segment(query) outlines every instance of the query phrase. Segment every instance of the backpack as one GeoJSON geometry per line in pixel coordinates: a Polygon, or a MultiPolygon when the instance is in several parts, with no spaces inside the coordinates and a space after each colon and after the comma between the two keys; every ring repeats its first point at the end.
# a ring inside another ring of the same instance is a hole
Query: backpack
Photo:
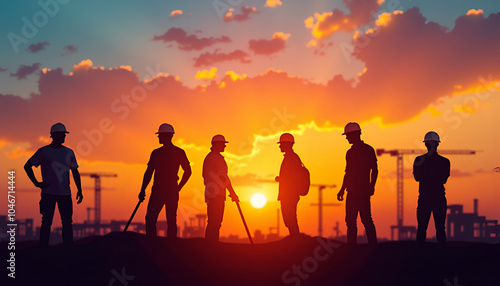
{"type": "Polygon", "coordinates": [[[298,175],[297,180],[297,190],[299,195],[301,196],[305,196],[308,194],[310,185],[310,173],[308,169],[306,168],[304,164],[302,164],[300,168],[300,172],[296,175],[298,175]]]}

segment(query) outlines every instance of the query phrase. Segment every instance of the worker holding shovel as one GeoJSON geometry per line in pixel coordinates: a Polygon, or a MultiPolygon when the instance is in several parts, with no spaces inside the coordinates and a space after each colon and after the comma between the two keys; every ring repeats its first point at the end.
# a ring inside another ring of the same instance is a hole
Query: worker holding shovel
{"type": "MultiPolygon", "coordinates": [[[[239,203],[239,199],[234,190],[228,175],[228,167],[224,158],[221,154],[225,149],[227,141],[223,135],[215,135],[211,141],[211,151],[206,157],[203,164],[203,170],[202,174],[204,179],[205,191],[205,201],[207,204],[207,213],[208,221],[205,234],[206,240],[210,242],[219,242],[219,232],[223,218],[226,198],[226,189],[228,190],[233,202],[239,203]]],[[[245,221],[243,219],[248,235],[249,233],[245,221]]],[[[240,213],[241,215],[241,210],[239,207],[240,213]]]]}

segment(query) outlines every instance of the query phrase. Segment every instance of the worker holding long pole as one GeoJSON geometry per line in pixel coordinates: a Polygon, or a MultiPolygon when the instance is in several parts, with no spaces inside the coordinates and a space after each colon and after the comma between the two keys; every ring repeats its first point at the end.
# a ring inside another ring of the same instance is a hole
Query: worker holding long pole
{"type": "MultiPolygon", "coordinates": [[[[157,232],[156,223],[161,209],[165,206],[167,225],[167,238],[177,238],[177,212],[179,197],[179,193],[188,180],[192,173],[189,161],[184,150],[172,144],[172,139],[175,132],[172,125],[165,123],[159,126],[158,135],[159,143],[164,146],[154,150],[151,154],[143,179],[141,190],[139,194],[139,202],[144,201],[146,194],[146,189],[154,174],[154,180],[148,204],[146,215],[146,234],[152,236],[156,236],[157,232]],[[183,168],[183,174],[180,183],[178,175],[179,168],[183,168]]],[[[140,206],[138,202],[136,209],[140,206]]]]}
{"type": "Polygon", "coordinates": [[[239,199],[234,190],[228,175],[228,167],[224,158],[221,154],[225,149],[227,141],[223,135],[214,135],[211,141],[211,151],[206,157],[203,164],[203,170],[202,174],[204,179],[205,191],[205,201],[207,204],[207,214],[208,220],[205,235],[206,240],[210,242],[219,242],[219,233],[223,218],[226,198],[226,190],[228,190],[232,201],[236,202],[241,216],[250,239],[251,239],[246,223],[242,215],[241,209],[239,205],[239,199]]]}

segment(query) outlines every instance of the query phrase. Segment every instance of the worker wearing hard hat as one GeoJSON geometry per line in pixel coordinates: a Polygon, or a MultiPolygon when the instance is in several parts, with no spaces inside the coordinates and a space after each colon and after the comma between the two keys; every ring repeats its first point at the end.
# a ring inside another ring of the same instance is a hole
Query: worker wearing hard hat
{"type": "Polygon", "coordinates": [[[225,149],[227,141],[223,135],[214,135],[211,141],[211,150],[204,160],[203,165],[202,175],[204,179],[205,191],[205,201],[207,204],[207,225],[205,235],[206,240],[210,242],[219,242],[219,234],[224,212],[226,197],[226,190],[228,190],[232,201],[239,202],[239,199],[234,190],[228,175],[228,167],[224,158],[221,154],[225,149]]]}
{"type": "Polygon", "coordinates": [[[166,210],[167,228],[167,238],[173,238],[177,237],[177,228],[176,215],[178,206],[179,192],[188,180],[192,173],[189,161],[184,150],[172,144],[172,138],[175,132],[173,127],[169,124],[163,123],[159,128],[158,133],[159,143],[164,145],[152,151],[144,176],[141,189],[138,200],[143,201],[145,197],[145,191],[154,173],[154,180],[148,204],[146,216],[146,234],[156,236],[156,223],[160,212],[164,205],[166,210]],[[178,184],[179,179],[178,175],[179,167],[183,168],[183,176],[178,184]]]}
{"type": "Polygon", "coordinates": [[[297,206],[300,196],[295,190],[295,179],[299,173],[302,167],[302,163],[299,156],[294,152],[293,147],[294,143],[295,143],[293,135],[289,133],[283,133],[280,137],[279,142],[277,142],[282,153],[284,153],[284,158],[281,165],[279,175],[275,179],[275,181],[279,182],[279,186],[278,201],[280,201],[283,220],[286,227],[288,228],[290,236],[295,237],[300,234],[297,217],[297,206]]]}
{"type": "Polygon", "coordinates": [[[436,231],[436,238],[440,246],[445,246],[446,241],[445,224],[447,208],[447,201],[445,195],[445,189],[444,185],[450,175],[450,160],[436,153],[440,142],[439,135],[433,131],[429,131],[425,136],[423,141],[428,151],[426,154],[418,156],[414,161],[413,170],[414,179],[419,182],[419,194],[417,210],[417,219],[418,223],[417,232],[417,242],[424,243],[426,238],[426,232],[430,218],[431,213],[433,214],[436,231]]]}
{"type": "Polygon", "coordinates": [[[363,142],[360,137],[361,133],[361,129],[358,123],[350,122],[345,127],[343,134],[352,146],[346,153],[346,168],[342,186],[337,195],[338,200],[342,202],[345,190],[348,192],[346,200],[346,214],[347,236],[348,244],[352,245],[357,243],[357,222],[358,212],[364,226],[369,244],[377,244],[376,230],[372,219],[370,198],[374,193],[376,183],[378,175],[377,159],[374,149],[369,145],[363,142]]]}
{"type": "Polygon", "coordinates": [[[50,233],[56,204],[57,204],[62,223],[62,233],[63,243],[65,247],[71,247],[73,243],[72,216],[73,210],[70,186],[69,171],[71,170],[74,182],[78,190],[76,196],[77,204],[81,203],[83,199],[80,174],[78,170],[78,166],[74,152],[69,148],[62,145],[65,141],[66,134],[69,133],[66,128],[62,123],[55,123],[50,130],[50,136],[53,140],[50,144],[40,148],[35,153],[25,164],[24,168],[29,178],[35,186],[41,189],[40,212],[42,215],[42,221],[40,229],[40,247],[47,247],[49,244],[50,233]],[[36,167],[41,166],[42,182],[38,182],[35,176],[32,167],[36,167]]]}

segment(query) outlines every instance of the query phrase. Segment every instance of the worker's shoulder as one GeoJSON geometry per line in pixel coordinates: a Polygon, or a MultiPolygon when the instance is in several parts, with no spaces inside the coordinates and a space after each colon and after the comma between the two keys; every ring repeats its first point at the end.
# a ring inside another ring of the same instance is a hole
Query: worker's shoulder
{"type": "Polygon", "coordinates": [[[170,147],[173,147],[171,148],[177,152],[181,153],[185,153],[185,151],[181,148],[177,146],[173,145],[170,147]]]}
{"type": "Polygon", "coordinates": [[[172,154],[170,153],[181,154],[185,154],[185,151],[181,148],[174,145],[166,146],[165,145],[163,146],[153,150],[152,153],[155,154],[155,153],[160,154],[167,153],[172,154]]]}
{"type": "Polygon", "coordinates": [[[285,158],[287,158],[293,160],[300,160],[300,158],[298,154],[294,152],[290,152],[285,154],[285,158]]]}
{"type": "Polygon", "coordinates": [[[376,150],[370,145],[363,141],[362,142],[362,147],[369,150],[374,151],[376,150]]]}
{"type": "Polygon", "coordinates": [[[73,153],[75,152],[70,148],[66,146],[63,145],[61,148],[56,148],[52,147],[50,144],[39,148],[37,151],[43,152],[47,152],[51,153],[52,152],[63,151],[73,153]]]}
{"type": "Polygon", "coordinates": [[[366,143],[363,141],[362,140],[360,144],[353,144],[349,150],[348,149],[347,153],[368,152],[372,152],[375,153],[375,149],[370,145],[366,143]]]}
{"type": "Polygon", "coordinates": [[[224,158],[221,153],[215,152],[209,152],[205,158],[205,160],[220,160],[220,159],[224,160],[224,158]]]}
{"type": "Polygon", "coordinates": [[[444,162],[448,162],[449,164],[450,160],[448,158],[443,156],[439,154],[437,154],[437,158],[440,158],[438,159],[444,162]]]}

